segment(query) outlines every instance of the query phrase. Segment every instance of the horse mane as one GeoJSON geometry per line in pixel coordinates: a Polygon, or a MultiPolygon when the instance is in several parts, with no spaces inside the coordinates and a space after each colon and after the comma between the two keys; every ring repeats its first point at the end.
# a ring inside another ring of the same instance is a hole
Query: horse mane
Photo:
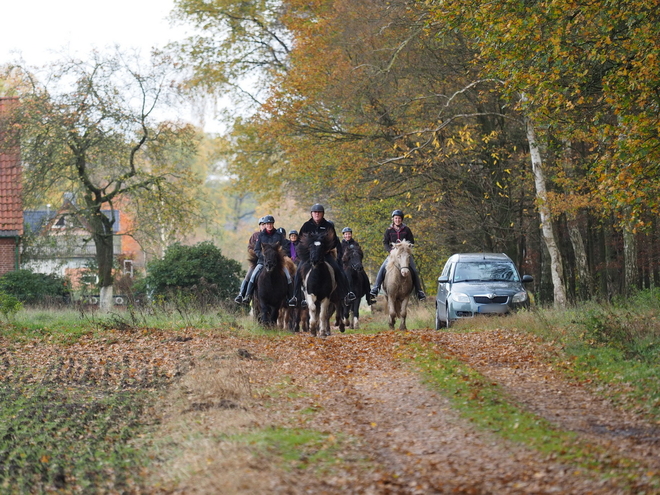
{"type": "Polygon", "coordinates": [[[405,240],[400,241],[392,244],[392,249],[390,252],[390,256],[388,256],[388,261],[386,269],[390,269],[394,266],[395,262],[395,257],[398,252],[404,250],[408,255],[412,254],[412,249],[413,245],[409,241],[405,240]],[[394,256],[391,255],[394,251],[394,256]]]}
{"type": "Polygon", "coordinates": [[[313,233],[311,234],[304,234],[297,248],[297,255],[302,261],[307,262],[310,258],[310,246],[312,246],[314,242],[318,241],[322,243],[322,249],[325,254],[333,250],[335,237],[332,234],[328,235],[325,233],[313,233]]]}

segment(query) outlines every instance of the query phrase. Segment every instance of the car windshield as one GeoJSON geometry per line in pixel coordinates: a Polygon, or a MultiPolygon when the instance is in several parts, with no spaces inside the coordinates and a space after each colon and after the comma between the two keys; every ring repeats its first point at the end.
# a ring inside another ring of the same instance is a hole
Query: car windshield
{"type": "Polygon", "coordinates": [[[481,262],[460,262],[456,264],[453,280],[455,282],[482,281],[520,281],[515,268],[510,262],[505,262],[479,261],[481,262]]]}

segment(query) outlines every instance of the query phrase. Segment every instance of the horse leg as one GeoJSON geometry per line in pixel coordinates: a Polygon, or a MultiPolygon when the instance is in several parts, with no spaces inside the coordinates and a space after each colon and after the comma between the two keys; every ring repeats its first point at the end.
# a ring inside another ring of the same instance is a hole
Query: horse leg
{"type": "Polygon", "coordinates": [[[357,300],[353,302],[353,313],[352,324],[351,329],[359,329],[359,315],[360,299],[357,299],[357,300]]]}
{"type": "Polygon", "coordinates": [[[390,298],[388,294],[388,301],[389,325],[389,329],[393,331],[395,323],[396,317],[396,310],[394,298],[390,298]]]}
{"type": "Polygon", "coordinates": [[[407,308],[409,300],[409,297],[407,297],[402,301],[400,311],[401,319],[399,327],[399,330],[403,330],[403,331],[407,330],[406,324],[407,312],[407,308]]]}
{"type": "Polygon", "coordinates": [[[331,317],[329,309],[329,299],[326,298],[321,302],[319,314],[320,332],[320,337],[325,337],[330,335],[330,317],[331,317]]]}

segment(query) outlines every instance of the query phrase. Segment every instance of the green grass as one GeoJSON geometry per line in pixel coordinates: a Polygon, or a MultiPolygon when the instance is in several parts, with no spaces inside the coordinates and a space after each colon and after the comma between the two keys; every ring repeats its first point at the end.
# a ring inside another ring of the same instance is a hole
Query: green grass
{"type": "MultiPolygon", "coordinates": [[[[622,486],[629,487],[636,483],[641,467],[623,455],[616,457],[608,455],[605,449],[579,439],[576,434],[556,428],[546,420],[518,406],[504,391],[501,387],[461,362],[443,354],[439,349],[426,347],[420,344],[412,344],[413,356],[412,361],[416,365],[432,388],[436,389],[449,399],[452,405],[461,415],[480,428],[487,430],[509,441],[528,446],[550,458],[579,467],[581,469],[598,476],[615,477],[622,486]]],[[[660,478],[657,474],[649,477],[649,483],[656,488],[660,488],[660,478]]]]}
{"type": "Polygon", "coordinates": [[[234,441],[248,445],[250,449],[261,455],[266,456],[271,459],[276,459],[283,469],[313,469],[321,472],[329,470],[333,466],[341,462],[337,455],[341,445],[346,439],[341,436],[337,437],[329,433],[323,433],[316,430],[297,428],[272,427],[244,434],[228,437],[227,440],[234,441]]]}
{"type": "Polygon", "coordinates": [[[146,427],[140,423],[148,395],[144,392],[91,390],[78,387],[58,387],[16,382],[10,383],[0,383],[0,485],[2,493],[41,493],[58,490],[68,493],[79,491],[87,493],[124,492],[133,490],[140,482],[140,468],[146,461],[129,441],[146,427]]]}

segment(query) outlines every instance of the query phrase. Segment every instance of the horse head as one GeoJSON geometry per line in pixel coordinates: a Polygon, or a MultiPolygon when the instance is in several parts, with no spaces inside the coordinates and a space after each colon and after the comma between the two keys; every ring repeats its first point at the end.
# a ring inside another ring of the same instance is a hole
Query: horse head
{"type": "Polygon", "coordinates": [[[281,267],[284,261],[283,253],[280,247],[276,245],[268,244],[262,244],[262,252],[264,263],[264,267],[267,272],[271,272],[281,267]]]}
{"type": "Polygon", "coordinates": [[[324,233],[315,233],[313,234],[305,235],[301,241],[298,255],[305,261],[309,261],[314,266],[325,260],[326,254],[330,252],[332,248],[331,239],[324,233]]]}
{"type": "Polygon", "coordinates": [[[407,277],[410,271],[410,258],[412,254],[412,249],[413,245],[407,240],[392,243],[392,248],[389,255],[387,269],[389,270],[393,268],[399,270],[402,276],[407,277]]]}
{"type": "Polygon", "coordinates": [[[342,261],[344,269],[346,270],[350,268],[357,272],[363,271],[363,266],[362,261],[363,257],[363,253],[360,247],[353,244],[348,246],[343,254],[342,261]]]}

